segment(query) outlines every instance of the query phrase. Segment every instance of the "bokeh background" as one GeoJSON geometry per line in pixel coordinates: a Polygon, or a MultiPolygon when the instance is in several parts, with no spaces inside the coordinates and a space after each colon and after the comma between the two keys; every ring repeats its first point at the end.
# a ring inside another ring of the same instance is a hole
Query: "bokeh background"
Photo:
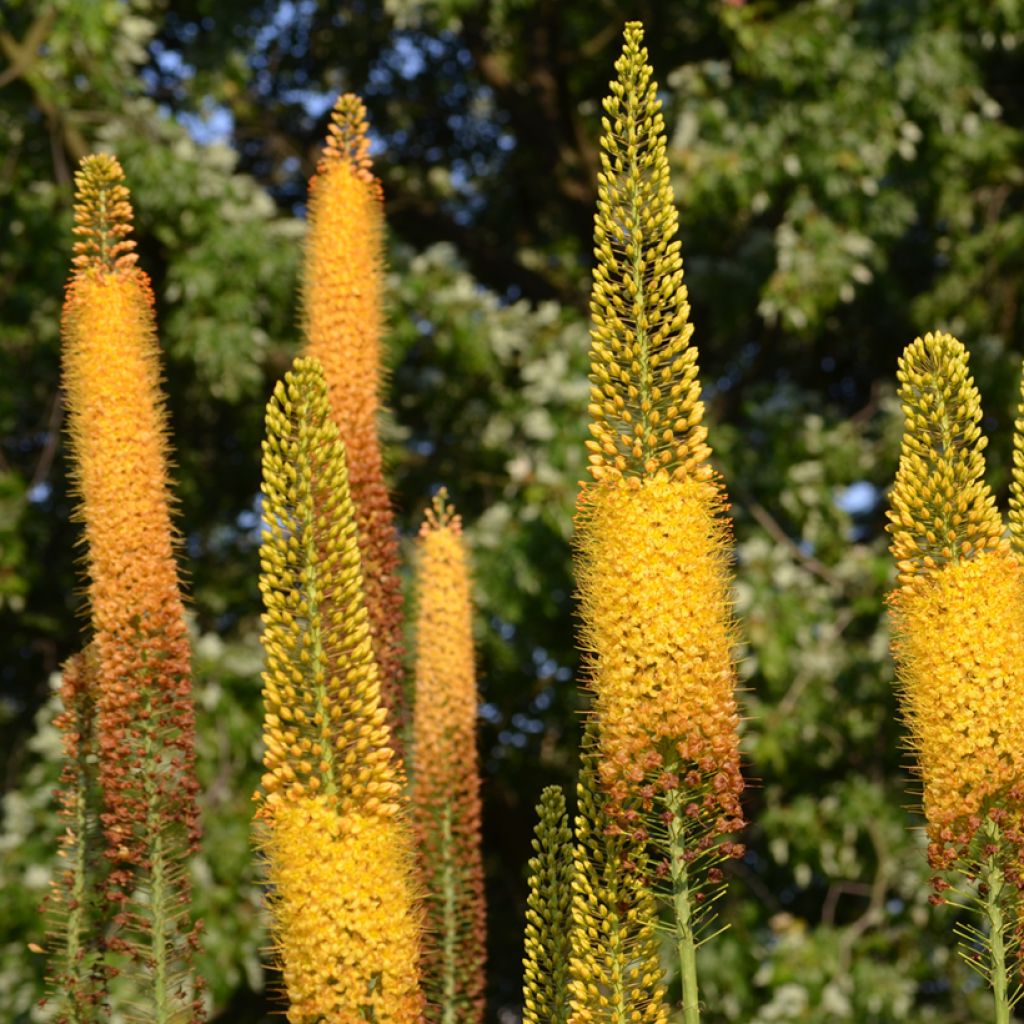
{"type": "Polygon", "coordinates": [[[195,893],[208,930],[203,961],[218,1024],[281,1020],[261,967],[266,942],[248,828],[259,753],[258,461],[264,398],[297,350],[296,284],[307,183],[336,93],[355,89],[368,102],[389,227],[389,469],[400,527],[408,539],[433,489],[446,483],[467,520],[475,570],[491,958],[488,1020],[516,1021],[527,860],[534,804],[544,783],[572,784],[579,721],[570,558],[574,496],[583,471],[588,299],[599,111],[625,19],[643,18],[663,94],[686,265],[714,446],[734,504],[750,829],[722,913],[731,930],[702,950],[706,1022],[967,1022],[989,1016],[983,987],[950,952],[953,911],[931,909],[919,817],[895,704],[883,596],[892,579],[882,524],[902,426],[893,391],[897,353],[919,332],[942,326],[968,344],[991,435],[990,480],[1003,496],[1024,336],[1024,4],[1019,0],[487,0],[6,0],[0,7],[0,788],[0,1019],[38,1021],[44,962],[26,946],[44,939],[37,908],[54,867],[58,738],[52,728],[54,673],[81,641],[80,593],[59,392],[59,316],[71,245],[71,179],[77,159],[94,148],[119,154],[135,197],[142,264],[155,281],[176,450],[181,532],[193,614],[206,838],[195,893]]]}

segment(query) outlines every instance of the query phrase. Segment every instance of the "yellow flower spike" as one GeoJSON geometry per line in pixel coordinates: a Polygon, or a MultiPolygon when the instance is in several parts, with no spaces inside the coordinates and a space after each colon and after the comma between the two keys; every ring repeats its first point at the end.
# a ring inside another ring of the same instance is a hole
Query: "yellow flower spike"
{"type": "Polygon", "coordinates": [[[321,362],[328,387],[332,416],[346,447],[350,485],[356,514],[369,620],[385,703],[391,711],[392,741],[398,749],[406,718],[402,695],[403,661],[401,584],[398,575],[398,539],[383,473],[377,422],[384,379],[382,359],[384,257],[382,192],[371,169],[365,107],[356,95],[344,94],[336,102],[324,152],[309,188],[308,234],[302,284],[302,313],[307,342],[305,353],[321,362]]]}
{"type": "Polygon", "coordinates": [[[368,618],[342,442],[331,416],[323,370],[315,359],[298,359],[276,388],[267,410],[267,436],[263,447],[265,531],[261,551],[264,634],[265,771],[258,815],[271,886],[272,932],[286,982],[292,1024],[375,1020],[379,1024],[414,1024],[424,1010],[418,982],[420,911],[414,896],[412,836],[400,812],[402,778],[392,749],[377,667],[367,636],[368,618]]]}
{"type": "MultiPolygon", "coordinates": [[[[914,340],[899,363],[900,396],[906,420],[901,455],[889,513],[892,551],[899,571],[899,587],[889,596],[895,656],[902,707],[923,788],[924,810],[928,827],[930,865],[939,873],[955,872],[983,883],[973,895],[989,922],[987,931],[965,926],[961,953],[993,985],[998,1023],[1008,1022],[1013,996],[1009,990],[1006,959],[1021,926],[1020,866],[1024,861],[1024,664],[1020,657],[1024,636],[1024,565],[1003,538],[1003,523],[985,481],[980,399],[969,372],[967,352],[956,338],[939,333],[914,340]]],[[[937,901],[950,884],[941,874],[934,879],[937,901]]]]}
{"type": "Polygon", "coordinates": [[[180,1024],[203,1017],[192,959],[199,935],[188,919],[190,896],[185,861],[198,842],[193,711],[189,646],[175,555],[177,536],[172,522],[167,417],[160,385],[159,352],[149,278],[137,267],[131,237],[132,210],[121,166],[113,156],[86,156],[76,177],[75,231],[79,238],[63,314],[63,363],[74,486],[81,501],[77,514],[84,524],[89,602],[94,638],[98,767],[108,864],[106,897],[117,906],[117,932],[107,941],[129,999],[153,1007],[151,1019],[159,1024],[180,1024]]]}
{"type": "Polygon", "coordinates": [[[431,940],[424,947],[423,973],[429,1020],[455,1024],[474,1024],[482,1019],[484,1007],[485,913],[481,843],[480,781],[476,745],[477,709],[478,703],[473,648],[470,581],[460,522],[442,489],[427,515],[418,539],[415,692],[413,750],[415,761],[411,802],[417,828],[420,869],[426,893],[426,931],[431,940]]]}
{"type": "Polygon", "coordinates": [[[740,769],[729,567],[731,539],[723,490],[710,465],[691,324],[677,232],[678,220],[670,185],[664,124],[640,23],[629,23],[605,112],[595,231],[596,262],[591,307],[590,484],[583,485],[578,507],[577,572],[583,624],[581,639],[587,658],[600,753],[598,772],[616,827],[648,839],[663,868],[683,986],[683,1014],[686,1024],[699,1021],[695,950],[721,886],[719,860],[742,851],[723,835],[742,826],[740,769]]]}

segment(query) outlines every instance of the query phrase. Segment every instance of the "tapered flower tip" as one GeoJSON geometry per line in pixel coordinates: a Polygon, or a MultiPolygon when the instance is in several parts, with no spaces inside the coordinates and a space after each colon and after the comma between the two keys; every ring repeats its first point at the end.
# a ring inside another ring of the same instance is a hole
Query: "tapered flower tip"
{"type": "Polygon", "coordinates": [[[335,163],[346,163],[364,180],[373,181],[372,162],[369,153],[369,145],[367,114],[365,105],[359,97],[351,92],[339,95],[332,112],[323,154],[317,171],[321,173],[335,163]]]}
{"type": "Polygon", "coordinates": [[[425,536],[432,531],[443,529],[447,529],[456,534],[461,534],[461,518],[455,511],[454,505],[449,501],[449,494],[446,487],[440,487],[433,499],[431,505],[424,514],[424,521],[420,529],[420,535],[425,536]]]}
{"type": "Polygon", "coordinates": [[[671,187],[664,118],[640,23],[627,24],[623,49],[615,65],[616,77],[605,100],[594,233],[594,267],[591,299],[590,402],[589,472],[596,482],[661,477],[710,479],[711,471],[696,349],[690,344],[693,331],[678,234],[678,215],[671,187]]]}
{"type": "Polygon", "coordinates": [[[911,342],[898,363],[899,395],[905,420],[900,460],[888,515],[891,549],[899,571],[899,583],[906,586],[922,575],[1001,545],[1004,528],[990,488],[984,481],[986,437],[982,433],[980,396],[969,371],[969,359],[963,344],[949,334],[933,333],[911,342]]]}
{"type": "Polygon", "coordinates": [[[132,230],[133,212],[123,170],[117,158],[108,154],[95,154],[84,157],[75,177],[74,233],[79,237],[74,246],[74,265],[80,271],[94,269],[108,272],[133,267],[137,260],[134,250],[136,242],[128,237],[132,230]]]}

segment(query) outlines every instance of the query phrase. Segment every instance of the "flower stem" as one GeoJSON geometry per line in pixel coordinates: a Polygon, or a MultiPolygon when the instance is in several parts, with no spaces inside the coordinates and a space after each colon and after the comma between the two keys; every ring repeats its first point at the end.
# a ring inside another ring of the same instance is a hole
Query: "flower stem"
{"type": "Polygon", "coordinates": [[[679,962],[682,987],[683,1018],[684,1024],[700,1024],[699,992],[696,963],[696,945],[693,923],[693,910],[688,867],[685,857],[685,840],[681,806],[682,797],[678,791],[671,791],[666,798],[666,806],[671,816],[668,825],[673,900],[675,941],[679,962]]]}
{"type": "Polygon", "coordinates": [[[446,802],[442,822],[442,846],[443,868],[442,888],[444,933],[443,938],[443,984],[444,1000],[442,1008],[442,1024],[455,1024],[457,1019],[456,932],[457,927],[456,912],[457,897],[452,844],[452,803],[446,802]]]}
{"type": "Polygon", "coordinates": [[[1005,937],[1005,924],[1001,899],[1005,882],[1001,869],[993,860],[989,864],[986,874],[987,892],[985,899],[985,910],[990,924],[991,958],[991,975],[994,994],[995,1010],[995,1024],[1010,1024],[1010,1003],[1008,995],[1005,937]]]}

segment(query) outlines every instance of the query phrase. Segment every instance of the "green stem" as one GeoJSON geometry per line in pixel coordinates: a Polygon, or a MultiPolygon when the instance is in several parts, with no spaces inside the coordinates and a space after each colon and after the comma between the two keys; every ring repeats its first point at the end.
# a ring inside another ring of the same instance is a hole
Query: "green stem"
{"type": "MultiPolygon", "coordinates": [[[[151,943],[153,970],[153,1007],[155,1024],[166,1024],[171,1018],[172,1011],[168,980],[168,945],[166,909],[169,894],[166,888],[166,860],[163,841],[164,836],[158,790],[154,777],[160,769],[154,749],[151,731],[147,731],[144,743],[143,769],[147,811],[146,826],[149,843],[147,852],[150,863],[150,893],[152,921],[151,943]]],[[[144,704],[147,713],[146,722],[152,712],[152,702],[147,695],[144,704]]]]}
{"type": "Polygon", "coordinates": [[[675,941],[679,962],[682,987],[683,1017],[684,1024],[700,1024],[699,992],[696,962],[696,945],[693,923],[693,911],[688,870],[685,858],[685,838],[681,805],[682,799],[679,791],[671,791],[666,798],[666,806],[671,815],[668,827],[673,900],[675,941]]]}
{"type": "Polygon", "coordinates": [[[1010,1003],[1008,995],[1005,937],[1005,924],[1002,905],[1000,901],[1005,883],[1001,870],[994,861],[990,861],[986,874],[987,892],[985,900],[985,908],[990,927],[991,955],[991,974],[995,1005],[995,1024],[1010,1024],[1010,1003]]]}
{"type": "MultiPolygon", "coordinates": [[[[331,732],[330,702],[326,688],[327,666],[323,643],[321,601],[322,597],[320,575],[321,553],[318,545],[317,522],[318,510],[314,491],[316,484],[315,473],[311,471],[309,481],[309,517],[302,524],[306,597],[308,608],[307,624],[308,646],[310,653],[310,675],[315,702],[314,718],[319,734],[319,762],[327,766],[320,776],[324,792],[331,797],[337,794],[335,761],[335,748],[331,732]]],[[[307,395],[306,404],[300,420],[298,441],[301,459],[311,466],[315,457],[306,426],[312,419],[307,395]]]]}
{"type": "Polygon", "coordinates": [[[442,887],[443,909],[443,964],[442,968],[443,990],[442,1024],[455,1024],[457,1017],[456,997],[457,993],[456,962],[456,883],[453,859],[452,842],[451,803],[446,801],[442,819],[442,887]]]}

